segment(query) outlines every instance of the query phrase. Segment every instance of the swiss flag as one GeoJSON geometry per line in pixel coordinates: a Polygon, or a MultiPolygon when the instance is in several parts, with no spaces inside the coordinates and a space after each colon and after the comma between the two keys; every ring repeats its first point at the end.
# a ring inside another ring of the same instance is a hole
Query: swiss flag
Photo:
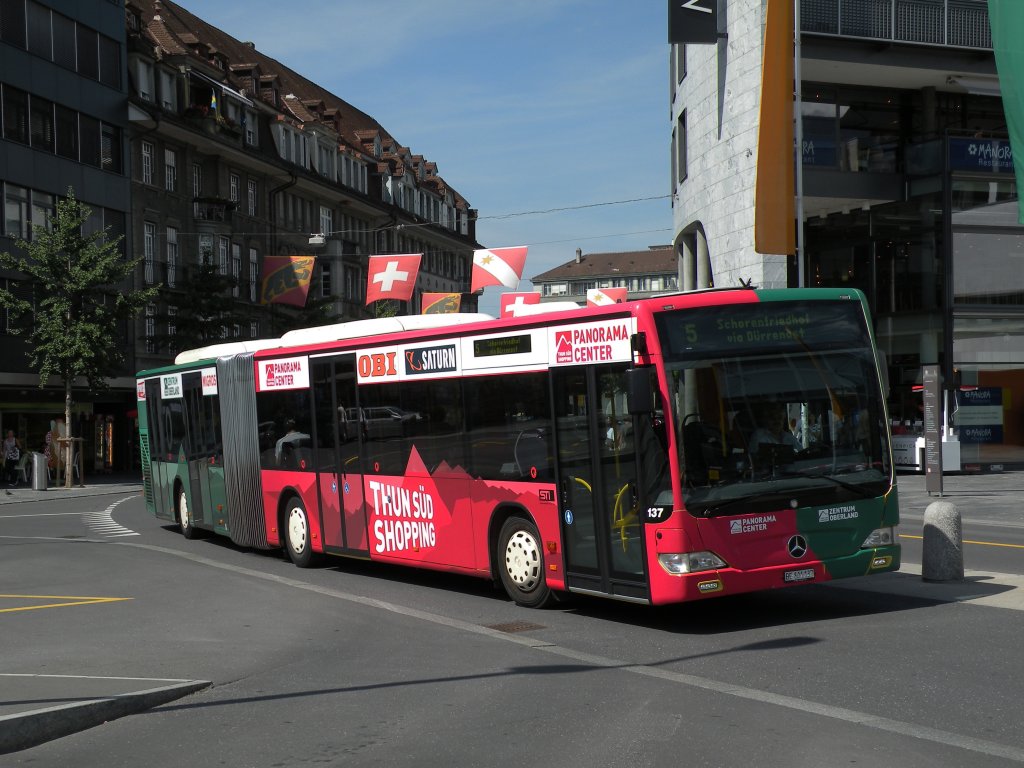
{"type": "Polygon", "coordinates": [[[500,317],[515,317],[515,307],[529,305],[535,305],[540,303],[540,294],[536,292],[505,292],[500,297],[500,317]]]}
{"type": "Polygon", "coordinates": [[[593,289],[587,289],[587,307],[604,306],[624,302],[627,297],[627,287],[617,287],[615,288],[593,289]]]}
{"type": "Polygon", "coordinates": [[[403,254],[401,255],[374,255],[369,257],[366,302],[367,306],[378,299],[393,299],[409,301],[413,293],[421,260],[422,254],[403,254]]]}
{"type": "Polygon", "coordinates": [[[477,250],[474,253],[472,272],[471,292],[475,292],[483,287],[493,285],[502,285],[513,290],[517,288],[524,269],[527,252],[527,246],[477,250]]]}

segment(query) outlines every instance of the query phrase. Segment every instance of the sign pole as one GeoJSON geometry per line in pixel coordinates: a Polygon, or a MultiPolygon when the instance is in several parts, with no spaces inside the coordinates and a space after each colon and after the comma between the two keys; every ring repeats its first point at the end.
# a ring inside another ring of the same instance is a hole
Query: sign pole
{"type": "Polygon", "coordinates": [[[941,497],[943,493],[942,467],[941,415],[941,378],[939,365],[924,365],[922,369],[925,453],[926,491],[929,495],[935,493],[941,497]]]}

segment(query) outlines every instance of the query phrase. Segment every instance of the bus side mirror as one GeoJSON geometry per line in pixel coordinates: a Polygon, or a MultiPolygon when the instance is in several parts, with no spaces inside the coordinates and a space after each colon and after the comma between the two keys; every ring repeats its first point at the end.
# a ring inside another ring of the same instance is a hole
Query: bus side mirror
{"type": "Polygon", "coordinates": [[[626,382],[627,404],[628,410],[631,415],[648,414],[654,411],[654,403],[652,389],[651,373],[652,369],[648,367],[630,368],[625,371],[626,382]]]}

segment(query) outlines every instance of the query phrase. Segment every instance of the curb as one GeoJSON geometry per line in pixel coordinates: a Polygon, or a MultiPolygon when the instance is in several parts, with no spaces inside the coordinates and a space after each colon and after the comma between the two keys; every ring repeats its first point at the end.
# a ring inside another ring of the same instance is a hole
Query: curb
{"type": "Polygon", "coordinates": [[[211,681],[187,681],[182,683],[130,693],[0,717],[0,755],[22,750],[132,714],[138,713],[184,697],[211,686],[211,681]]]}

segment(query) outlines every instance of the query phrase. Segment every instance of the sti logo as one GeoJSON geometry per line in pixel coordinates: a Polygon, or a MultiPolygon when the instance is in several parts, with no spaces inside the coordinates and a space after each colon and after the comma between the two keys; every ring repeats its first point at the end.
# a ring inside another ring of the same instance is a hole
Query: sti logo
{"type": "Polygon", "coordinates": [[[556,350],[556,363],[573,363],[573,354],[572,331],[557,331],[555,336],[556,350]]]}

